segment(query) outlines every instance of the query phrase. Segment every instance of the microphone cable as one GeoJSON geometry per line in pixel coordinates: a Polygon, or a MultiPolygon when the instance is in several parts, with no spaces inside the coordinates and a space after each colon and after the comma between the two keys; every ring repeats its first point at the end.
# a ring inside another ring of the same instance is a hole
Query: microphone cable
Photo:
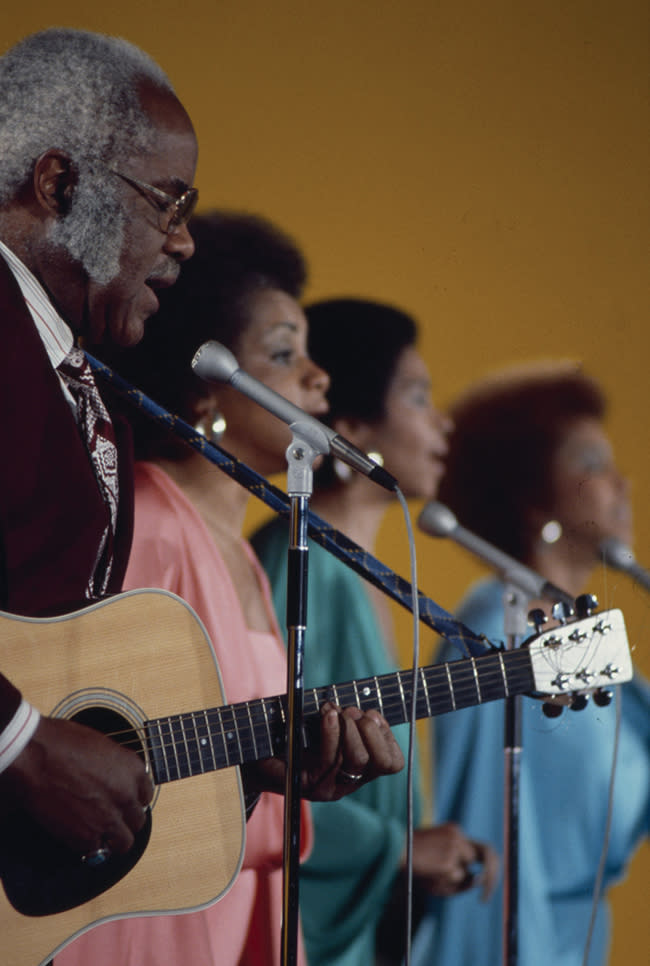
{"type": "Polygon", "coordinates": [[[608,791],[607,811],[603,844],[594,885],[591,914],[590,918],[582,963],[582,966],[588,966],[589,956],[599,904],[601,899],[604,874],[609,845],[613,815],[615,778],[618,760],[619,743],[622,712],[622,694],[620,687],[616,689],[615,700],[615,726],[612,762],[608,791]]]}
{"type": "MultiPolygon", "coordinates": [[[[407,817],[405,874],[406,878],[405,941],[404,966],[410,966],[411,960],[413,905],[413,842],[414,820],[413,783],[413,769],[416,744],[417,696],[418,673],[420,650],[420,629],[418,593],[412,593],[412,668],[411,705],[409,719],[409,734],[407,760],[407,817]]],[[[417,562],[413,527],[406,499],[398,486],[395,492],[402,509],[406,525],[409,549],[411,588],[417,588],[417,562]]]]}
{"type": "MultiPolygon", "coordinates": [[[[614,736],[611,771],[609,780],[606,817],[603,841],[596,874],[592,896],[592,905],[582,962],[582,966],[588,966],[588,963],[599,905],[602,897],[603,880],[610,841],[613,816],[615,780],[618,761],[621,722],[622,718],[622,691],[620,687],[615,689],[615,713],[614,736]]],[[[603,558],[602,569],[607,602],[606,610],[609,606],[609,572],[608,565],[603,558]]]]}

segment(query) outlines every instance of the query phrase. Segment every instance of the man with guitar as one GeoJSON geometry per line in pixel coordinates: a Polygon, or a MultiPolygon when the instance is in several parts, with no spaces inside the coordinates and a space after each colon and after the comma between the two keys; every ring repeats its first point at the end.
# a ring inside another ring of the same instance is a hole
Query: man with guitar
{"type": "MultiPolygon", "coordinates": [[[[160,68],[142,52],[124,41],[81,31],[54,28],[28,37],[0,58],[0,143],[0,321],[3,348],[0,358],[0,444],[4,458],[0,479],[0,607],[11,613],[36,616],[62,614],[120,589],[131,543],[133,491],[128,427],[108,412],[76,343],[80,339],[128,346],[140,341],[146,319],[158,310],[156,290],[171,285],[194,247],[186,225],[198,197],[193,182],[198,147],[191,121],[160,68]]],[[[8,679],[0,675],[0,793],[3,803],[32,817],[54,837],[90,859],[127,851],[144,823],[154,785],[137,756],[90,729],[65,720],[40,716],[8,679]]],[[[372,775],[397,772],[404,762],[387,725],[376,712],[341,714],[331,707],[322,715],[321,779],[308,790],[313,797],[327,799],[344,793],[335,776],[342,760],[351,772],[361,772],[370,759],[372,775]]]]}

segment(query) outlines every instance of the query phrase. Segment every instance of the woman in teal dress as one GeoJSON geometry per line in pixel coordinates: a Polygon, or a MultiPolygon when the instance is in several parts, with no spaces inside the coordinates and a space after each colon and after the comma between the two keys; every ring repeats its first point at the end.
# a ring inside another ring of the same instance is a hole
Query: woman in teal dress
{"type": "MultiPolygon", "coordinates": [[[[453,510],[462,524],[518,558],[574,596],[603,585],[603,573],[597,571],[599,543],[608,535],[630,543],[633,536],[627,484],[617,469],[602,423],[606,407],[600,388],[571,365],[557,364],[507,372],[473,388],[450,409],[455,426],[440,498],[453,510]],[[475,486],[476,467],[481,466],[481,486],[475,486]]],[[[582,966],[587,943],[594,890],[605,833],[616,724],[616,706],[600,707],[592,701],[582,712],[565,711],[558,719],[545,717],[540,702],[522,702],[523,745],[521,771],[519,842],[518,962],[523,966],[582,966]]],[[[436,719],[434,756],[437,818],[460,822],[468,833],[501,844],[503,813],[503,706],[488,704],[436,719]]],[[[621,702],[621,724],[611,824],[602,891],[595,918],[587,966],[604,966],[608,961],[610,914],[606,895],[609,886],[621,878],[638,842],[648,834],[650,818],[650,689],[639,676],[615,690],[621,702]]],[[[488,904],[481,905],[470,892],[453,903],[432,903],[416,938],[413,961],[418,966],[493,966],[502,962],[502,889],[498,889],[488,904]]],[[[503,585],[491,578],[472,588],[457,611],[460,619],[492,640],[504,639],[503,585]]],[[[443,645],[439,660],[452,661],[458,656],[443,645]]]]}
{"type": "MultiPolygon", "coordinates": [[[[331,375],[329,424],[365,452],[381,452],[386,469],[397,477],[406,497],[433,498],[444,468],[448,422],[432,405],[429,372],[415,347],[416,327],[410,316],[389,306],[357,299],[336,299],[307,306],[310,356],[331,375]]],[[[316,842],[311,856],[301,869],[301,915],[310,966],[367,966],[400,954],[401,912],[382,934],[381,948],[376,950],[376,936],[382,915],[400,882],[405,855],[406,815],[406,772],[387,782],[382,779],[362,788],[329,810],[312,806],[316,842]]],[[[305,646],[305,687],[310,687],[386,673],[396,668],[389,608],[383,596],[321,547],[309,542],[308,625],[305,646]]],[[[392,495],[328,457],[315,475],[312,509],[370,552],[392,495]]],[[[475,862],[485,862],[482,883],[488,890],[495,876],[496,858],[481,842],[468,840],[455,823],[416,829],[414,839],[414,875],[419,888],[428,893],[446,897],[475,883],[468,871],[475,862]]],[[[253,544],[271,580],[277,614],[286,612],[287,524],[276,520],[253,537],[253,544]]],[[[405,754],[408,740],[406,725],[394,730],[405,754]]]]}

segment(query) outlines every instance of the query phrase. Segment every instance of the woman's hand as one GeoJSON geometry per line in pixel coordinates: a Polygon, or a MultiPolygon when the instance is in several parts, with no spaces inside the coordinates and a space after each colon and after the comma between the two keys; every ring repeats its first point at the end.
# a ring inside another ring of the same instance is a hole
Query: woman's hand
{"type": "Polygon", "coordinates": [[[477,886],[482,886],[482,900],[486,902],[498,882],[500,862],[497,854],[489,845],[467,838],[460,827],[454,823],[450,822],[436,826],[414,830],[413,853],[413,875],[427,891],[436,896],[450,896],[477,886]]]}

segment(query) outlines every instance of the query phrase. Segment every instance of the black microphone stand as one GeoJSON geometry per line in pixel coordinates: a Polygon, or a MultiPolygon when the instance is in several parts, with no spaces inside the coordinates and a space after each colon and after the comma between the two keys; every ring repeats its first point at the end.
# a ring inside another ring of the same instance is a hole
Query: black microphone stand
{"type": "MultiPolygon", "coordinates": [[[[518,959],[519,827],[520,777],[522,748],[521,696],[506,698],[504,706],[504,815],[503,822],[504,844],[504,875],[502,921],[503,951],[502,966],[516,966],[518,959]]],[[[527,631],[528,616],[527,611],[529,600],[527,595],[514,583],[506,578],[503,597],[504,607],[504,632],[507,650],[512,650],[521,645],[527,631]]]]}
{"type": "Polygon", "coordinates": [[[317,455],[329,453],[329,444],[326,436],[314,425],[294,422],[290,427],[293,433],[293,440],[286,452],[288,465],[287,490],[290,500],[290,527],[288,559],[286,621],[288,646],[287,688],[288,701],[287,718],[287,762],[285,786],[282,923],[281,957],[283,966],[294,966],[297,962],[297,947],[299,916],[299,872],[301,825],[301,766],[303,718],[304,672],[304,641],[307,611],[308,546],[307,542],[309,502],[313,487],[313,463],[317,455]]]}

